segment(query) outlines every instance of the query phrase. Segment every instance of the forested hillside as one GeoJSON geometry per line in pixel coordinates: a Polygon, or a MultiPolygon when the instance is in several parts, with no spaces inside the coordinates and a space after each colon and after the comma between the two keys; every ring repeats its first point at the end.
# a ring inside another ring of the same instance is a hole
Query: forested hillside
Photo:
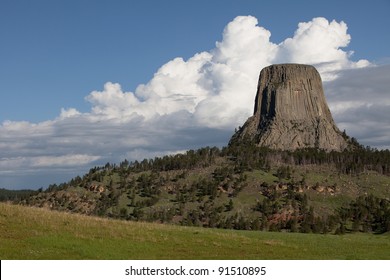
{"type": "Polygon", "coordinates": [[[25,199],[22,203],[52,209],[137,221],[149,221],[184,225],[236,229],[326,233],[343,233],[352,231],[375,232],[382,233],[390,230],[390,152],[357,146],[356,150],[340,152],[327,152],[316,149],[308,149],[293,151],[277,151],[258,147],[250,142],[242,142],[222,149],[208,147],[180,154],[132,162],[124,161],[117,165],[108,163],[104,166],[93,168],[82,177],[77,177],[66,183],[58,185],[50,185],[46,190],[25,199]]]}

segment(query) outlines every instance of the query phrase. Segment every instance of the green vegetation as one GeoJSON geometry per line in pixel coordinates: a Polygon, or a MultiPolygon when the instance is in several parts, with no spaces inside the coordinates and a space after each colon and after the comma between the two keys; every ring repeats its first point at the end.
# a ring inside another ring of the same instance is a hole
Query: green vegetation
{"type": "Polygon", "coordinates": [[[1,188],[0,189],[0,201],[10,201],[19,202],[31,196],[36,194],[40,191],[42,191],[42,189],[38,190],[39,191],[29,190],[9,190],[1,188]]]}
{"type": "Polygon", "coordinates": [[[124,161],[117,165],[108,163],[101,167],[95,167],[82,177],[76,177],[67,183],[49,186],[47,190],[26,197],[21,204],[43,207],[56,210],[134,221],[142,221],[201,227],[262,231],[282,231],[312,233],[339,233],[360,232],[383,233],[390,230],[390,168],[390,152],[370,149],[357,146],[353,151],[335,152],[327,152],[316,149],[306,149],[293,152],[269,150],[245,142],[239,145],[234,144],[222,149],[208,147],[180,154],[135,162],[124,161]]]}
{"type": "Polygon", "coordinates": [[[0,203],[0,259],[7,259],[390,259],[390,234],[379,235],[358,233],[345,235],[331,235],[246,231],[240,231],[200,228],[116,220],[73,214],[23,206],[0,203]]]}

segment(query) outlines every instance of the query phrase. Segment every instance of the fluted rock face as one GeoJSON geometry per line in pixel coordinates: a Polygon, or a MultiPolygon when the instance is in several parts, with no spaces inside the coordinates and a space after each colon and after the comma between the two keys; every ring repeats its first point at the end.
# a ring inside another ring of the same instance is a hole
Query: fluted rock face
{"type": "Polygon", "coordinates": [[[260,74],[255,103],[254,115],[248,119],[244,125],[231,139],[231,144],[244,138],[253,140],[260,146],[265,146],[273,149],[290,150],[294,150],[300,148],[311,147],[323,149],[328,151],[333,150],[340,151],[345,149],[348,145],[341,133],[334,123],[331,113],[326,102],[323,90],[321,78],[317,70],[313,66],[297,64],[282,64],[278,65],[272,65],[263,69],[260,74]]]}

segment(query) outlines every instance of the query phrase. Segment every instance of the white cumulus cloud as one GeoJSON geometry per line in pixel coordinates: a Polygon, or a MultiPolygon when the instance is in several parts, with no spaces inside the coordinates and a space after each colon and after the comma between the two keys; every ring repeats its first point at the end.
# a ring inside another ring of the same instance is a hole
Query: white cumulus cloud
{"type": "Polygon", "coordinates": [[[315,65],[321,73],[324,80],[330,80],[336,78],[335,71],[344,69],[365,67],[371,64],[366,60],[360,60],[356,62],[351,61],[352,51],[347,52],[341,49],[350,43],[351,37],[347,32],[347,25],[342,21],[337,23],[334,19],[331,23],[325,18],[318,17],[309,22],[299,23],[298,28],[292,38],[288,38],[279,45],[278,52],[278,60],[290,61],[315,65]]]}
{"type": "Polygon", "coordinates": [[[304,63],[316,65],[325,82],[336,78],[339,70],[365,67],[371,64],[367,60],[361,60],[356,62],[351,60],[352,52],[342,50],[349,45],[351,37],[347,32],[347,25],[343,22],[329,21],[324,18],[315,18],[311,21],[299,23],[298,28],[293,36],[278,44],[270,41],[271,32],[258,24],[258,20],[251,16],[239,16],[227,25],[223,32],[222,41],[217,42],[214,49],[196,54],[187,60],[179,57],[172,60],[160,67],[149,82],[138,86],[134,92],[123,92],[120,85],[109,82],[105,84],[103,91],[94,91],[86,99],[93,104],[92,113],[100,117],[125,120],[131,118],[136,115],[149,120],[154,117],[178,112],[184,110],[192,114],[197,124],[209,127],[227,128],[240,125],[251,114],[259,71],[264,67],[274,63],[304,63]]]}

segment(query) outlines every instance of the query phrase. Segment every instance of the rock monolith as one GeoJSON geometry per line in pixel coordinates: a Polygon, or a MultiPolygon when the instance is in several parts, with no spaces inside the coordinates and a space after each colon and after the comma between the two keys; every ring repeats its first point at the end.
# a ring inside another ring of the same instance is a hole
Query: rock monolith
{"type": "Polygon", "coordinates": [[[323,149],[327,151],[342,151],[349,145],[346,138],[337,127],[333,119],[325,98],[320,75],[314,66],[298,64],[279,64],[265,67],[260,74],[255,102],[254,113],[233,136],[230,143],[234,143],[244,139],[254,141],[257,145],[282,150],[294,150],[307,147],[323,149]]]}

